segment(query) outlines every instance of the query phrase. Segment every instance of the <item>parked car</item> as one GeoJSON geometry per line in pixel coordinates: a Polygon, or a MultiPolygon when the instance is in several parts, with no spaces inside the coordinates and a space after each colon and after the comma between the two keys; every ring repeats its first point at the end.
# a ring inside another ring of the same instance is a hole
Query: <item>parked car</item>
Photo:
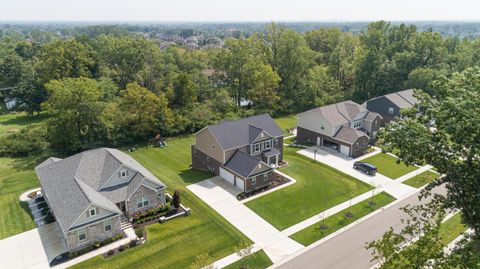
{"type": "Polygon", "coordinates": [[[369,175],[375,175],[377,171],[376,165],[375,167],[374,165],[364,162],[355,162],[353,166],[353,168],[361,171],[369,175]]]}

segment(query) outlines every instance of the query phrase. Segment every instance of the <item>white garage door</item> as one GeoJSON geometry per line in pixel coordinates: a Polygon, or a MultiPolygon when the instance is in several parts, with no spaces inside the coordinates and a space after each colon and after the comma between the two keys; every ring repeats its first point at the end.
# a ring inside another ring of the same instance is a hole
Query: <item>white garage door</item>
{"type": "Polygon", "coordinates": [[[221,167],[219,169],[220,177],[221,177],[233,185],[234,185],[234,175],[228,171],[221,167]]]}
{"type": "Polygon", "coordinates": [[[344,154],[348,156],[349,154],[350,148],[346,146],[342,145],[340,145],[340,153],[344,154]]]}

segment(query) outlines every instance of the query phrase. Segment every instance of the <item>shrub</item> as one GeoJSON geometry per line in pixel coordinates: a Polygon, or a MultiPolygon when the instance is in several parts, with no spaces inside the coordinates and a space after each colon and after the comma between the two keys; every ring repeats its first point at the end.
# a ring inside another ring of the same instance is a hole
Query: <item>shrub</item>
{"type": "Polygon", "coordinates": [[[97,240],[98,241],[94,241],[96,242],[92,245],[96,248],[99,248],[101,246],[101,242],[97,240]]]}
{"type": "Polygon", "coordinates": [[[144,227],[139,227],[134,229],[135,233],[138,238],[143,237],[143,236],[145,232],[145,231],[144,227]]]}
{"type": "Polygon", "coordinates": [[[0,156],[16,157],[20,157],[27,156],[34,153],[38,153],[43,151],[48,148],[48,143],[46,137],[47,133],[46,128],[44,124],[36,124],[38,125],[33,125],[27,128],[23,128],[18,132],[9,134],[1,138],[0,139],[0,156]]]}
{"type": "Polygon", "coordinates": [[[137,246],[137,240],[133,240],[129,242],[129,247],[131,248],[137,246]]]}
{"type": "Polygon", "coordinates": [[[172,206],[175,208],[179,208],[180,206],[181,201],[180,192],[177,190],[175,190],[175,191],[172,198],[171,205],[172,206]]]}
{"type": "Polygon", "coordinates": [[[116,252],[112,249],[107,252],[107,256],[111,256],[116,252]]]}
{"type": "Polygon", "coordinates": [[[117,249],[121,252],[123,252],[125,250],[125,246],[123,245],[122,245],[117,249]]]}

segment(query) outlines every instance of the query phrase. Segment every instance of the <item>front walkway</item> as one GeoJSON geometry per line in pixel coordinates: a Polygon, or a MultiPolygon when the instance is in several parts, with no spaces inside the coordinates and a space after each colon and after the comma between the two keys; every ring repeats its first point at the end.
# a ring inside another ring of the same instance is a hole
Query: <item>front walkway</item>
{"type": "Polygon", "coordinates": [[[272,261],[274,263],[305,247],[282,233],[239,201],[231,193],[220,186],[211,181],[217,181],[219,177],[215,177],[210,180],[208,179],[186,187],[201,199],[249,238],[253,241],[258,249],[263,249],[272,261]]]}
{"type": "Polygon", "coordinates": [[[0,268],[12,268],[19,269],[26,268],[30,269],[37,268],[49,268],[49,263],[57,256],[66,252],[66,247],[59,228],[56,222],[53,222],[17,235],[9,237],[0,241],[0,268]]]}
{"type": "MultiPolygon", "coordinates": [[[[345,158],[345,155],[335,154],[321,147],[314,146],[298,151],[298,153],[334,168],[357,179],[362,181],[376,188],[383,190],[397,199],[405,198],[416,191],[417,189],[401,183],[407,179],[406,176],[412,176],[417,172],[415,171],[406,175],[399,180],[394,180],[378,173],[374,176],[367,175],[357,170],[353,169],[353,163],[360,160],[371,156],[380,153],[378,149],[374,152],[365,155],[357,159],[345,158]]],[[[425,170],[429,169],[430,166],[419,168],[425,170]]]]}

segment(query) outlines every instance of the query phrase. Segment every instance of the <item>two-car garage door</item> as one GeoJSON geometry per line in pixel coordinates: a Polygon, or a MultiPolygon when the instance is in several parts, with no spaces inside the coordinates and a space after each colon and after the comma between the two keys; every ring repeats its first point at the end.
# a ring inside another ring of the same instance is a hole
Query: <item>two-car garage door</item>
{"type": "Polygon", "coordinates": [[[222,167],[220,167],[219,170],[219,175],[228,182],[242,191],[244,191],[244,187],[243,180],[239,179],[235,180],[235,175],[228,171],[222,167]],[[238,184],[235,184],[236,183],[238,184]]]}
{"type": "Polygon", "coordinates": [[[350,148],[347,146],[341,145],[340,143],[340,153],[344,154],[348,156],[350,155],[350,148]]]}

